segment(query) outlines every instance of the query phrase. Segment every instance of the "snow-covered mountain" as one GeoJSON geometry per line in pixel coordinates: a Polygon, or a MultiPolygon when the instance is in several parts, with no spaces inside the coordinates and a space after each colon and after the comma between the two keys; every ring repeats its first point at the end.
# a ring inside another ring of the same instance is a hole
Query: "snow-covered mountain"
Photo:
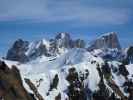
{"type": "MultiPolygon", "coordinates": [[[[82,39],[73,40],[68,33],[59,33],[54,39],[48,40],[44,39],[30,43],[26,41],[21,40],[17,40],[12,47],[8,52],[6,60],[0,59],[4,61],[11,69],[13,64],[19,69],[21,74],[24,86],[29,93],[33,94],[32,96],[37,99],[35,92],[31,90],[27,84],[24,79],[27,78],[31,80],[37,89],[40,95],[46,100],[133,100],[133,93],[132,95],[133,87],[133,65],[128,63],[124,63],[127,59],[125,58],[132,58],[132,56],[127,56],[127,52],[131,54],[132,49],[128,49],[127,51],[123,52],[118,41],[117,36],[113,37],[114,33],[107,34],[100,37],[95,41],[101,41],[100,46],[96,44],[97,47],[90,51],[88,51],[88,48],[85,48],[85,43],[82,39]],[[121,60],[116,60],[115,57],[124,58],[121,60]],[[107,41],[103,44],[103,40],[107,41]],[[109,59],[110,56],[114,58],[109,59]],[[122,54],[125,57],[121,57],[122,54]],[[104,38],[102,41],[101,38],[104,38]]],[[[0,62],[0,70],[2,68],[0,62]]],[[[93,45],[97,42],[94,42],[93,44],[93,45]]]]}
{"type": "Polygon", "coordinates": [[[6,59],[15,61],[26,62],[37,58],[37,57],[45,55],[46,57],[51,56],[57,56],[61,54],[63,54],[63,53],[68,51],[68,49],[77,48],[83,48],[85,47],[85,43],[84,40],[79,39],[75,40],[72,40],[69,34],[67,33],[60,33],[53,39],[48,40],[44,39],[37,41],[32,42],[30,43],[27,41],[25,41],[21,39],[16,40],[13,45],[8,51],[6,58],[6,59]]]}

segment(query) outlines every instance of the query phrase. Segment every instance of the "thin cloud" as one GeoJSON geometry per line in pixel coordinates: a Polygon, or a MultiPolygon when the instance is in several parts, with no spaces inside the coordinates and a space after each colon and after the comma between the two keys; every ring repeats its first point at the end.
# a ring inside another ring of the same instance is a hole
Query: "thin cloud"
{"type": "Polygon", "coordinates": [[[123,24],[127,23],[130,19],[130,13],[131,13],[129,8],[122,8],[124,9],[119,8],[115,8],[100,6],[93,4],[95,5],[90,5],[88,1],[87,5],[79,0],[78,3],[76,0],[60,1],[44,0],[12,0],[12,2],[9,0],[1,0],[0,3],[0,21],[16,21],[26,23],[49,23],[64,22],[68,23],[72,26],[79,25],[102,25],[100,24],[109,25],[116,25],[123,24]]]}

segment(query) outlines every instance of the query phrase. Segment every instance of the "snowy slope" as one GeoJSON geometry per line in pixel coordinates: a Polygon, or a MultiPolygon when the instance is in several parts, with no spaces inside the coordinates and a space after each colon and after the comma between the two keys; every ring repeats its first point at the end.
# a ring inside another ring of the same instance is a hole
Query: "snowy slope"
{"type": "MultiPolygon", "coordinates": [[[[89,76],[84,81],[85,86],[89,86],[87,87],[93,92],[94,92],[100,89],[98,85],[100,81],[100,77],[97,68],[97,64],[99,64],[101,68],[104,62],[102,58],[100,57],[96,57],[91,53],[87,51],[84,49],[75,49],[77,48],[69,50],[67,53],[65,53],[57,57],[47,57],[43,56],[39,57],[36,59],[27,63],[23,64],[17,62],[9,61],[5,60],[7,64],[11,67],[11,65],[16,65],[20,71],[21,74],[23,79],[25,78],[29,78],[35,85],[38,89],[39,93],[46,99],[44,100],[55,100],[55,98],[60,92],[61,96],[61,100],[66,100],[64,99],[68,98],[67,92],[66,92],[69,85],[70,85],[66,78],[68,76],[70,67],[71,68],[76,68],[76,70],[79,74],[84,73],[87,69],[89,72],[89,76]],[[57,88],[58,89],[52,89],[52,91],[49,91],[50,87],[50,85],[52,82],[56,74],[57,74],[59,78],[59,82],[57,88]]],[[[113,83],[114,81],[116,85],[117,85],[124,94],[128,96],[128,94],[124,92],[124,87],[121,86],[126,82],[124,81],[126,81],[123,75],[119,74],[119,72],[114,72],[114,69],[119,69],[119,65],[122,64],[116,61],[111,61],[109,62],[108,62],[110,66],[113,83]]],[[[128,65],[127,68],[127,69],[129,72],[128,78],[130,79],[132,76],[133,75],[132,70],[132,65],[128,65]]],[[[24,85],[28,91],[32,93],[32,92],[24,81],[23,80],[24,85]]],[[[111,92],[112,90],[107,84],[107,82],[104,78],[104,82],[107,87],[111,92]]]]}
{"type": "MultiPolygon", "coordinates": [[[[7,64],[11,66],[12,64],[17,65],[20,71],[23,78],[27,78],[31,79],[33,83],[37,86],[39,84],[38,82],[41,78],[42,80],[42,81],[38,87],[39,92],[45,99],[46,100],[54,100],[55,96],[56,96],[60,93],[62,94],[62,100],[66,100],[63,98],[67,97],[66,93],[64,92],[69,84],[66,79],[66,77],[68,74],[68,70],[71,68],[75,67],[78,72],[82,71],[83,72],[87,69],[89,70],[90,74],[87,80],[88,80],[86,84],[89,84],[89,88],[93,91],[97,90],[98,88],[97,84],[99,83],[100,78],[96,69],[96,65],[92,64],[91,65],[91,60],[98,60],[99,63],[102,63],[102,59],[100,58],[96,58],[90,54],[90,53],[83,49],[72,49],[67,53],[57,58],[54,59],[56,60],[47,60],[45,59],[40,62],[39,61],[38,59],[25,64],[20,64],[16,62],[6,61],[7,64]],[[57,90],[56,89],[52,91],[51,91],[49,96],[46,95],[48,91],[50,86],[50,81],[51,83],[54,77],[57,73],[59,77],[59,84],[57,90]]],[[[25,87],[30,91],[27,85],[25,83],[25,87]]]]}

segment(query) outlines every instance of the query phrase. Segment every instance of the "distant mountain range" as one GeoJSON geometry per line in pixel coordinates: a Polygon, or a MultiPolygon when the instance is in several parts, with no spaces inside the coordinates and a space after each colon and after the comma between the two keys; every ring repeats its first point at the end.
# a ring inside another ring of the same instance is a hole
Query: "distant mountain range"
{"type": "Polygon", "coordinates": [[[109,32],[111,33],[107,33],[99,37],[93,41],[87,46],[84,40],[79,39],[75,40],[72,39],[68,33],[60,33],[53,39],[48,40],[44,39],[30,43],[27,41],[21,40],[23,39],[18,39],[8,51],[6,58],[9,60],[13,60],[22,62],[29,61],[29,60],[37,58],[39,56],[45,55],[46,56],[56,56],[62,53],[63,53],[68,50],[74,48],[83,48],[89,50],[87,51],[92,51],[96,49],[103,49],[101,50],[110,49],[114,49],[121,50],[121,48],[118,37],[117,38],[117,33],[113,32],[109,32]]]}

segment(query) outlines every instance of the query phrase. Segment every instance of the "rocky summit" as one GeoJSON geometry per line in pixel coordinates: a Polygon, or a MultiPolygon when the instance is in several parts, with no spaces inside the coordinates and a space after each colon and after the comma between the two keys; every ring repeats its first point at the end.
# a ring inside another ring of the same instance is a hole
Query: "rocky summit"
{"type": "Polygon", "coordinates": [[[91,43],[89,49],[88,47],[89,50],[98,49],[105,49],[109,48],[114,49],[114,48],[121,49],[121,48],[118,37],[117,38],[117,33],[113,32],[109,32],[111,33],[106,33],[99,37],[93,41],[91,43]]]}
{"type": "Polygon", "coordinates": [[[28,59],[26,55],[25,54],[25,53],[28,49],[29,42],[28,41],[24,41],[21,39],[19,39],[15,41],[13,45],[8,51],[6,58],[6,59],[10,60],[23,62],[28,61],[28,59]]]}

